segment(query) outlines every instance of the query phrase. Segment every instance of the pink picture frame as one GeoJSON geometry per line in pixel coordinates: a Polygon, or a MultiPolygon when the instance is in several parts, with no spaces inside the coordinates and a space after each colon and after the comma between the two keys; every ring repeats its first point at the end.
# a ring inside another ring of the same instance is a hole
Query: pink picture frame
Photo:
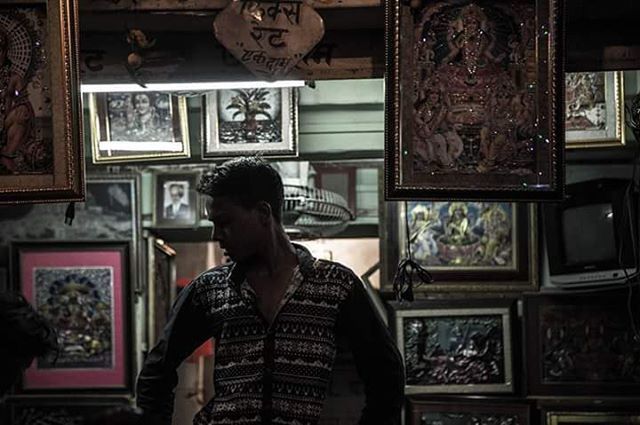
{"type": "Polygon", "coordinates": [[[49,242],[45,243],[12,243],[12,276],[15,287],[57,330],[60,348],[56,359],[38,357],[25,372],[19,390],[23,392],[36,392],[61,390],[72,391],[128,392],[132,389],[131,364],[130,305],[131,277],[129,263],[129,242],[49,242]]]}

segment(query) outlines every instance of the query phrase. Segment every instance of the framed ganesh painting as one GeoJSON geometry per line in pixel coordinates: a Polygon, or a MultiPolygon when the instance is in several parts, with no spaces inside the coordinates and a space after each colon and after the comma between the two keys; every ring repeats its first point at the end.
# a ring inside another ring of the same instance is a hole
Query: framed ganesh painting
{"type": "Polygon", "coordinates": [[[541,200],[560,199],[563,193],[564,107],[564,81],[562,53],[562,0],[464,0],[410,1],[390,0],[387,4],[387,71],[386,92],[385,199],[541,200]]]}
{"type": "Polygon", "coordinates": [[[71,201],[84,200],[84,159],[82,151],[81,123],[77,60],[77,0],[3,0],[0,5],[0,203],[71,201]]]}

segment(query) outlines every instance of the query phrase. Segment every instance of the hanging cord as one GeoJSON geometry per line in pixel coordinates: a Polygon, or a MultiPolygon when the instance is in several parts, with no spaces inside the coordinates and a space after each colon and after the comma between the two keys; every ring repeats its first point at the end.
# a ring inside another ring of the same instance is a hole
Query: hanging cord
{"type": "Polygon", "coordinates": [[[413,287],[433,282],[433,278],[431,274],[414,260],[412,255],[411,244],[412,239],[409,230],[408,205],[407,201],[404,201],[405,207],[405,219],[404,219],[406,239],[406,249],[407,257],[400,261],[393,282],[393,288],[397,301],[414,301],[413,287]]]}
{"type": "Polygon", "coordinates": [[[70,202],[67,207],[65,214],[65,218],[64,223],[70,226],[71,226],[73,221],[75,217],[75,202],[70,202]]]}

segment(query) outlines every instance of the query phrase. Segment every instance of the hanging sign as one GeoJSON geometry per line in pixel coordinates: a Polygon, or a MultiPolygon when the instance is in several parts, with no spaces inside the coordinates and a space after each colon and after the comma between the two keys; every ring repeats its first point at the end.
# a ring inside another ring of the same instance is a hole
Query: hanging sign
{"type": "Polygon", "coordinates": [[[310,6],[300,1],[263,1],[233,0],[214,20],[214,31],[219,42],[253,73],[261,79],[275,80],[285,77],[296,64],[319,43],[324,34],[324,23],[320,15],[310,6]]]}

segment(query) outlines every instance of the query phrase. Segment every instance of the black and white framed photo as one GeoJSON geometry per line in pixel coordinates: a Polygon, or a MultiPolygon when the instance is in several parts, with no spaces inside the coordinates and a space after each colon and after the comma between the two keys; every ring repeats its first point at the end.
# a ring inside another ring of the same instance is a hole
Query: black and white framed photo
{"type": "Polygon", "coordinates": [[[154,222],[156,226],[163,227],[190,227],[195,225],[199,219],[200,213],[196,188],[198,173],[163,173],[155,175],[155,195],[154,222]]]}
{"type": "Polygon", "coordinates": [[[247,88],[241,89],[217,90],[204,96],[204,143],[202,157],[206,159],[258,154],[264,157],[298,157],[298,134],[297,93],[294,88],[247,88]]]}
{"type": "Polygon", "coordinates": [[[186,101],[184,97],[174,96],[167,93],[141,91],[137,92],[89,93],[90,120],[93,163],[138,161],[166,159],[186,158],[190,157],[186,101]]]}

